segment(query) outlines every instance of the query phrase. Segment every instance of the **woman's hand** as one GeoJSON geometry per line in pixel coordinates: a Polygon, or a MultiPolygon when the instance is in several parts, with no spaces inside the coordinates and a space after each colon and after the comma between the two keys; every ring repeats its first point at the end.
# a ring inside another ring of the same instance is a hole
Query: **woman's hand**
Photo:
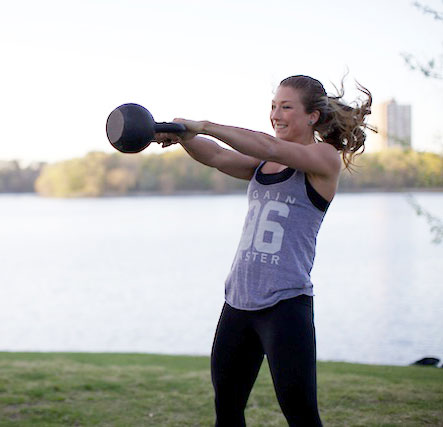
{"type": "Polygon", "coordinates": [[[179,123],[185,125],[187,132],[184,134],[182,134],[182,139],[187,140],[185,139],[190,139],[194,137],[198,134],[203,133],[205,122],[203,121],[196,121],[188,120],[180,118],[177,118],[172,121],[175,123],[179,123]]]}
{"type": "Polygon", "coordinates": [[[161,144],[163,148],[167,147],[174,144],[181,143],[182,141],[181,137],[179,135],[172,133],[156,133],[154,136],[155,141],[159,144],[161,144]]]}
{"type": "Polygon", "coordinates": [[[201,121],[194,121],[177,118],[172,121],[175,123],[180,123],[184,125],[187,129],[185,133],[176,134],[172,133],[159,133],[155,134],[155,140],[164,148],[171,145],[192,139],[198,134],[203,132],[205,122],[201,121]]]}

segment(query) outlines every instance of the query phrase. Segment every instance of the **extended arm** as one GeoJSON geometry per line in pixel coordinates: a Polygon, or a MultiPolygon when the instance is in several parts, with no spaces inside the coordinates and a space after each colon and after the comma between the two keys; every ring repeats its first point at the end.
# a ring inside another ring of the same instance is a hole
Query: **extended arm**
{"type": "MultiPolygon", "coordinates": [[[[205,121],[206,122],[196,122],[202,124],[199,133],[212,136],[224,142],[239,152],[258,159],[275,162],[296,169],[309,173],[327,177],[337,175],[341,167],[341,162],[336,149],[329,144],[320,143],[316,144],[304,145],[279,139],[265,133],[229,126],[221,125],[205,121]]],[[[187,121],[180,121],[187,125],[187,121]]]]}
{"type": "MultiPolygon", "coordinates": [[[[181,138],[173,135],[170,139],[174,142],[179,142],[191,157],[201,163],[208,166],[213,167],[224,173],[237,178],[248,180],[252,178],[255,170],[259,164],[259,160],[250,156],[219,146],[214,140],[193,135],[189,138],[181,138]]],[[[158,134],[160,140],[162,135],[158,134]]]]}

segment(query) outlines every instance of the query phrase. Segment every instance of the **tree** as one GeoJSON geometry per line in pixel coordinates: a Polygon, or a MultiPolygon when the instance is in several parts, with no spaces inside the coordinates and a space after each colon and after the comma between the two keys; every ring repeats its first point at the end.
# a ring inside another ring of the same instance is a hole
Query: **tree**
{"type": "Polygon", "coordinates": [[[0,161],[0,193],[13,193],[34,192],[34,183],[45,164],[40,162],[32,163],[24,167],[20,165],[20,162],[14,160],[12,161],[0,161]]]}
{"type": "Polygon", "coordinates": [[[98,152],[93,152],[84,157],[65,161],[45,166],[35,183],[35,188],[38,193],[45,196],[58,197],[97,197],[104,193],[106,174],[106,154],[98,152]]]}

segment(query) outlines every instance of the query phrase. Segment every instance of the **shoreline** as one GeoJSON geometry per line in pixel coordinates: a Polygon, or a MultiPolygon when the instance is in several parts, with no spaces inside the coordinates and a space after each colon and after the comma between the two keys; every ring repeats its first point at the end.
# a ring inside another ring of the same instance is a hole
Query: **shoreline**
{"type": "MultiPolygon", "coordinates": [[[[246,195],[246,189],[226,192],[202,191],[193,191],[189,190],[185,191],[175,191],[171,193],[151,192],[130,192],[123,194],[105,194],[98,196],[84,196],[60,197],[42,196],[35,192],[0,192],[0,196],[35,196],[45,198],[72,199],[81,198],[93,199],[108,198],[126,198],[153,197],[189,196],[219,196],[242,195],[246,195]]],[[[402,188],[398,189],[376,188],[355,188],[357,189],[348,188],[346,189],[338,189],[337,194],[359,194],[382,193],[443,193],[443,188],[402,188]]]]}
{"type": "MultiPolygon", "coordinates": [[[[186,360],[209,360],[210,354],[183,354],[147,352],[137,352],[131,351],[127,352],[117,351],[65,351],[55,350],[56,351],[21,350],[17,351],[0,349],[0,359],[4,358],[11,359],[15,357],[20,358],[43,358],[41,357],[55,358],[60,356],[85,358],[104,357],[124,357],[131,358],[144,357],[163,358],[171,360],[177,360],[181,359],[186,360]]],[[[434,366],[423,364],[417,364],[418,361],[432,356],[424,356],[421,359],[415,360],[407,364],[379,363],[373,363],[362,361],[349,361],[341,359],[317,359],[316,362],[325,365],[332,365],[336,364],[347,365],[375,367],[385,367],[402,368],[416,366],[425,366],[429,368],[443,369],[443,364],[438,357],[438,363],[434,366]]]]}

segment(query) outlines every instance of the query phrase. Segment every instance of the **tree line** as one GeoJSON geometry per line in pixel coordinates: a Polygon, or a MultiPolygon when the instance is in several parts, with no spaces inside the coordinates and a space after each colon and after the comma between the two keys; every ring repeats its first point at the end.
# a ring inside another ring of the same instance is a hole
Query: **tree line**
{"type": "Polygon", "coordinates": [[[381,190],[396,190],[420,188],[425,188],[429,189],[436,188],[443,189],[443,155],[427,152],[418,152],[411,149],[404,149],[396,147],[383,150],[378,152],[363,154],[356,159],[353,173],[343,172],[340,181],[340,188],[346,190],[380,189],[381,190]]]}
{"type": "MultiPolygon", "coordinates": [[[[119,153],[109,154],[101,152],[92,152],[83,157],[50,164],[36,163],[22,168],[17,161],[0,162],[0,192],[36,192],[40,195],[52,197],[91,197],[144,194],[170,194],[188,192],[202,192],[225,193],[245,191],[248,182],[230,177],[212,168],[207,167],[193,160],[182,150],[174,150],[159,154],[144,154],[124,155],[119,153]]],[[[394,148],[374,153],[365,153],[356,158],[353,173],[343,170],[339,190],[347,191],[370,190],[397,190],[419,188],[443,188],[443,156],[433,153],[394,148]]]]}
{"type": "Polygon", "coordinates": [[[46,163],[41,162],[33,163],[25,167],[20,165],[18,161],[14,160],[12,161],[0,161],[0,193],[27,193],[35,191],[35,183],[46,163]]]}
{"type": "Polygon", "coordinates": [[[204,166],[193,160],[181,150],[174,150],[161,154],[153,154],[145,155],[139,154],[125,155],[120,153],[110,154],[99,152],[92,152],[81,158],[69,160],[45,166],[36,181],[35,186],[36,192],[43,196],[64,197],[89,197],[145,194],[156,193],[169,195],[179,192],[207,192],[224,193],[242,190],[246,188],[247,182],[227,176],[215,169],[204,166]]]}

